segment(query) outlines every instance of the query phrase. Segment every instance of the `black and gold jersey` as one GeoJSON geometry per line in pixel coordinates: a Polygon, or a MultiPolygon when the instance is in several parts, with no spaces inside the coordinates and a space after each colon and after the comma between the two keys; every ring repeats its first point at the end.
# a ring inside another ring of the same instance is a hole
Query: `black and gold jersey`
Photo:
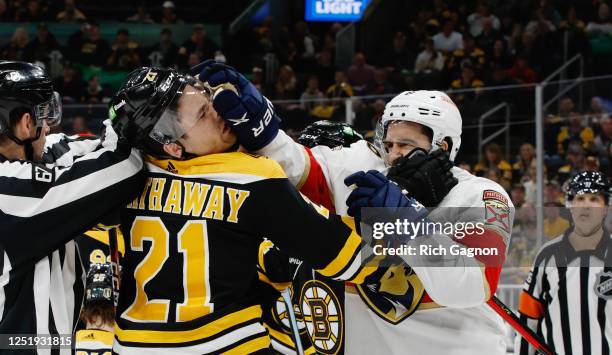
{"type": "Polygon", "coordinates": [[[75,337],[75,344],[74,355],[112,355],[113,337],[113,333],[108,331],[95,329],[84,329],[76,332],[75,337]]]}
{"type": "Polygon", "coordinates": [[[142,194],[122,211],[121,227],[125,240],[125,256],[123,262],[121,289],[116,316],[114,352],[123,354],[152,353],[198,353],[229,353],[244,354],[268,348],[270,344],[269,336],[261,323],[262,310],[257,299],[257,256],[260,243],[264,236],[288,254],[309,262],[321,274],[332,278],[361,282],[373,269],[361,267],[361,238],[356,234],[353,219],[332,215],[325,209],[310,203],[296,191],[276,161],[239,152],[206,155],[185,161],[147,159],[148,179],[142,194]]]}

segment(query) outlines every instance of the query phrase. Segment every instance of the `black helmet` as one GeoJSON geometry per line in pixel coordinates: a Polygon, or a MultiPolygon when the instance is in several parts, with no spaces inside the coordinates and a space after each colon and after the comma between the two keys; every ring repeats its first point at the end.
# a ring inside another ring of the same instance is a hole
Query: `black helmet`
{"type": "Polygon", "coordinates": [[[363,139],[363,136],[356,131],[349,125],[345,123],[325,120],[320,120],[310,125],[303,130],[298,138],[298,142],[303,145],[310,148],[321,145],[333,148],[340,146],[348,147],[353,143],[363,139]]]}
{"type": "Polygon", "coordinates": [[[150,67],[143,67],[130,72],[125,82],[110,102],[109,115],[114,129],[120,137],[128,140],[133,146],[151,151],[151,144],[167,144],[175,141],[185,133],[185,120],[191,120],[199,118],[177,116],[178,99],[183,95],[185,88],[190,85],[198,89],[204,90],[196,79],[188,75],[182,74],[173,69],[150,67]],[[182,120],[181,125],[177,124],[182,120]]]}
{"type": "Polygon", "coordinates": [[[106,303],[113,304],[113,280],[111,264],[108,262],[104,263],[95,263],[91,265],[87,274],[86,279],[85,301],[85,305],[96,303],[106,303]]]}
{"type": "Polygon", "coordinates": [[[35,120],[38,127],[43,127],[43,120],[46,120],[48,125],[51,126],[58,124],[61,119],[61,100],[59,94],[53,91],[52,82],[42,68],[26,62],[8,61],[0,61],[0,134],[10,134],[10,117],[12,112],[17,109],[22,109],[26,112],[30,112],[35,120]]]}
{"type": "Polygon", "coordinates": [[[606,203],[609,201],[610,193],[610,184],[606,175],[600,172],[583,171],[574,176],[569,182],[566,192],[566,201],[570,201],[574,199],[575,196],[586,193],[601,194],[605,197],[606,203]]]}

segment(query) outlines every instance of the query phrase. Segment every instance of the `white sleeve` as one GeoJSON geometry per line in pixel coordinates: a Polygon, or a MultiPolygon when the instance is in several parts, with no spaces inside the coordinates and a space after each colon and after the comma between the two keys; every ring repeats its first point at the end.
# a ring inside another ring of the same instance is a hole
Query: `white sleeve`
{"type": "MultiPolygon", "coordinates": [[[[462,256],[444,257],[437,263],[430,258],[421,256],[405,258],[406,262],[413,267],[431,298],[437,303],[444,306],[454,308],[463,308],[477,306],[487,301],[485,291],[485,287],[489,281],[485,276],[480,262],[472,257],[461,255],[462,256]]],[[[494,222],[484,225],[484,229],[493,231],[503,239],[501,240],[492,240],[493,245],[502,242],[507,247],[509,240],[514,215],[513,206],[508,195],[501,186],[487,179],[481,178],[474,178],[469,181],[455,187],[439,206],[443,208],[432,211],[431,216],[442,220],[454,222],[473,222],[484,221],[485,206],[484,194],[496,195],[508,204],[507,230],[502,230],[500,223],[494,222]],[[456,210],[457,216],[440,218],[435,216],[437,212],[453,214],[456,210]],[[458,212],[460,207],[471,207],[460,213],[458,212]]],[[[464,246],[446,235],[431,236],[433,245],[441,245],[448,251],[451,245],[464,246]]],[[[496,290],[490,290],[492,295],[496,290]]]]}
{"type": "Polygon", "coordinates": [[[254,153],[276,160],[280,164],[291,183],[295,186],[299,187],[307,177],[310,161],[304,147],[292,139],[284,131],[280,130],[271,143],[254,153]]]}

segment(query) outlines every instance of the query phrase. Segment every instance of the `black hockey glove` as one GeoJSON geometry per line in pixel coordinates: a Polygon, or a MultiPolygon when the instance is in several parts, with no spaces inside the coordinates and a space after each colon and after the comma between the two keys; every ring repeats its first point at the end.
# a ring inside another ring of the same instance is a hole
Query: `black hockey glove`
{"type": "Polygon", "coordinates": [[[435,151],[430,154],[426,154],[424,150],[419,149],[414,151],[407,155],[396,160],[388,172],[387,177],[395,182],[403,188],[408,191],[408,195],[414,198],[427,208],[436,207],[458,182],[458,181],[452,174],[450,170],[453,166],[447,153],[440,149],[435,151]]]}

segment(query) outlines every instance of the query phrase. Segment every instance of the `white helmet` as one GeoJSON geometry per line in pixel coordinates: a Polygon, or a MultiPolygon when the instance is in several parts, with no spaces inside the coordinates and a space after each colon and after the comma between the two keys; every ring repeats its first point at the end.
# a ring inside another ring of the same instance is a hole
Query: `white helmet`
{"type": "Polygon", "coordinates": [[[406,91],[396,96],[386,105],[382,118],[383,138],[386,134],[389,123],[397,121],[405,121],[414,122],[428,127],[433,131],[432,150],[438,149],[446,137],[449,137],[452,143],[452,147],[450,152],[450,160],[453,161],[460,148],[462,128],[462,119],[459,110],[452,100],[444,92],[436,91],[418,90],[420,91],[406,91]]]}

